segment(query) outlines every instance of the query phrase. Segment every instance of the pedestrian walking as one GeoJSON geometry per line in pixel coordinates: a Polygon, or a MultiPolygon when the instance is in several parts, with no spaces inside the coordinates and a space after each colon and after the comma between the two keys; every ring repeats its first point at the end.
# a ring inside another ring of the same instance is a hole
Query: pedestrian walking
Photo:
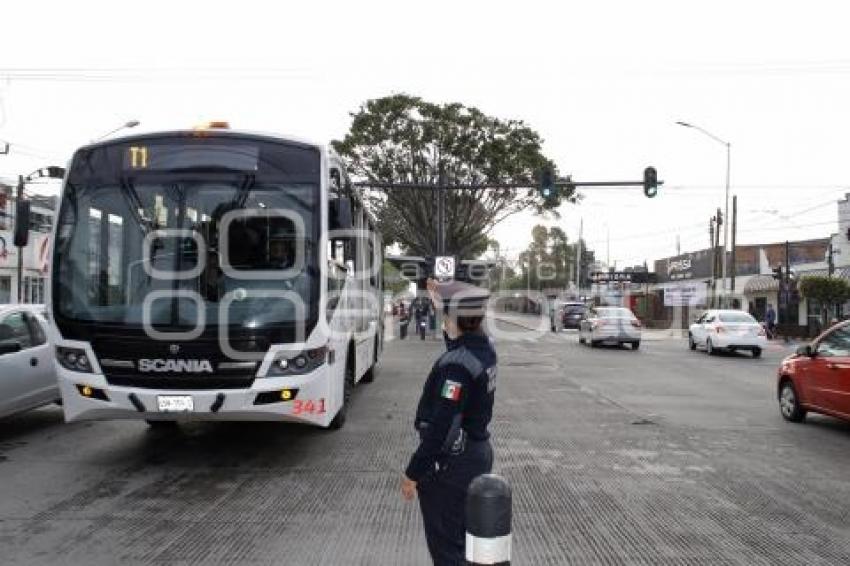
{"type": "Polygon", "coordinates": [[[423,297],[419,297],[416,301],[416,305],[414,310],[416,325],[416,329],[420,336],[421,340],[424,340],[428,329],[428,320],[429,302],[427,298],[423,297]]]}
{"type": "Polygon", "coordinates": [[[494,455],[489,440],[488,426],[492,417],[497,375],[497,357],[492,341],[481,329],[489,295],[488,291],[463,282],[438,283],[430,279],[428,285],[435,307],[443,310],[444,337],[447,349],[434,364],[426,380],[416,411],[415,428],[421,440],[404,473],[401,489],[405,500],[411,500],[418,494],[428,548],[435,566],[459,566],[465,564],[465,502],[468,486],[475,477],[491,472],[494,455]]]}
{"type": "Polygon", "coordinates": [[[410,311],[411,309],[405,306],[404,302],[401,302],[399,312],[399,321],[400,339],[403,340],[406,338],[410,321],[411,315],[410,311]]]}
{"type": "Polygon", "coordinates": [[[774,309],[772,304],[769,304],[767,308],[765,320],[767,326],[767,330],[768,338],[772,340],[775,336],[776,320],[776,313],[774,309]]]}

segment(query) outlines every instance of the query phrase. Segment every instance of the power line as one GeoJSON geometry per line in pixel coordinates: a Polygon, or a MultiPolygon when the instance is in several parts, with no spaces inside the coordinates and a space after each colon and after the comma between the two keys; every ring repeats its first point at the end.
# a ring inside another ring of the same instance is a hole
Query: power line
{"type": "Polygon", "coordinates": [[[246,80],[275,80],[312,78],[313,75],[302,69],[265,68],[223,67],[221,68],[173,68],[169,69],[149,68],[71,68],[67,69],[55,68],[0,68],[0,79],[35,82],[79,82],[106,83],[160,81],[209,80],[233,79],[246,80]]]}

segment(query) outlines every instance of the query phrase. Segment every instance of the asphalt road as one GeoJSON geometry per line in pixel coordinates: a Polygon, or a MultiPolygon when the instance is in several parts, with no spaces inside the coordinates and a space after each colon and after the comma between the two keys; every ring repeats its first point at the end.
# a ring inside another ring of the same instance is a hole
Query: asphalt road
{"type": "MultiPolygon", "coordinates": [[[[774,396],[774,370],[787,349],[777,343],[758,361],[745,354],[713,357],[689,351],[682,339],[645,339],[640,350],[580,347],[574,333],[528,332],[514,322],[497,326],[500,370],[493,430],[497,471],[509,479],[514,491],[514,564],[843,564],[850,563],[850,425],[814,415],[803,425],[786,424],[779,415],[774,396]]],[[[426,370],[442,346],[437,340],[390,341],[376,383],[357,388],[347,426],[338,432],[281,424],[192,424],[173,432],[152,431],[137,421],[63,424],[59,408],[44,408],[0,423],[0,564],[191,564],[382,565],[429,564],[417,506],[400,501],[398,479],[415,442],[411,416],[426,370]]]]}

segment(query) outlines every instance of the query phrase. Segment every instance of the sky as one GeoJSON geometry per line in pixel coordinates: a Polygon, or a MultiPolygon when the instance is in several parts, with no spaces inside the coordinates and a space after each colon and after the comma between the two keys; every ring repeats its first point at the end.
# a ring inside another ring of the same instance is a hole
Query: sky
{"type": "MultiPolygon", "coordinates": [[[[562,205],[559,220],[521,213],[495,228],[492,234],[510,257],[525,248],[535,223],[561,227],[575,240],[582,220],[585,238],[600,257],[621,268],[676,254],[678,241],[682,252],[708,247],[708,219],[725,203],[726,147],[697,131],[674,124],[679,120],[696,124],[731,144],[731,193],[738,195],[738,242],[748,244],[827,236],[837,229],[835,202],[850,190],[850,48],[846,28],[849,10],[843,2],[721,1],[476,2],[320,1],[289,3],[254,2],[45,2],[30,0],[3,6],[3,47],[0,51],[0,139],[12,143],[9,155],[0,155],[0,177],[11,178],[47,164],[63,164],[75,148],[131,119],[142,123],[135,131],[180,128],[211,120],[228,120],[234,128],[283,132],[322,142],[343,137],[350,123],[350,114],[365,100],[403,91],[436,102],[461,102],[498,117],[522,119],[544,137],[543,152],[576,181],[639,180],[645,166],[654,165],[665,184],[655,199],[646,199],[639,189],[587,189],[580,203],[562,205]]],[[[56,192],[50,183],[31,186],[32,192],[56,192]]]]}

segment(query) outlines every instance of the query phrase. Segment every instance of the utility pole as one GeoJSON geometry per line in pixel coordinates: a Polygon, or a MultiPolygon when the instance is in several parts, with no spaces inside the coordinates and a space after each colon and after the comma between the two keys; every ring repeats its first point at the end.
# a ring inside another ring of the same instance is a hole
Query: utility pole
{"type": "Polygon", "coordinates": [[[710,305],[714,307],[714,301],[717,273],[717,251],[715,243],[715,235],[714,226],[715,218],[711,218],[709,222],[709,230],[711,254],[712,263],[711,264],[711,290],[710,305]]]}
{"type": "MultiPolygon", "coordinates": [[[[725,254],[726,248],[724,239],[724,247],[715,256],[718,263],[717,269],[716,271],[721,278],[721,287],[725,292],[726,286],[725,280],[726,272],[726,267],[725,254]]],[[[719,250],[721,231],[721,226],[724,225],[724,221],[721,210],[718,206],[716,217],[715,246],[715,250],[719,250]]],[[[725,297],[721,296],[720,300],[721,304],[718,306],[722,307],[725,297]]]]}
{"type": "Polygon", "coordinates": [[[437,255],[445,255],[445,232],[446,216],[445,185],[446,185],[444,172],[443,172],[441,164],[441,169],[439,177],[439,183],[437,188],[438,194],[438,236],[437,255]]]}
{"type": "Polygon", "coordinates": [[[736,244],[737,222],[737,195],[734,195],[732,202],[731,253],[730,277],[731,279],[730,283],[731,293],[733,295],[735,294],[737,269],[736,262],[736,244]]]}
{"type": "Polygon", "coordinates": [[[576,263],[577,267],[576,270],[576,287],[580,297],[581,294],[581,279],[582,257],[583,252],[582,248],[583,228],[583,217],[581,217],[580,222],[579,235],[577,245],[576,263]]]}
{"type": "MultiPolygon", "coordinates": [[[[782,289],[784,304],[785,318],[785,322],[788,323],[790,307],[790,242],[786,239],[785,248],[785,272],[784,272],[782,289]]],[[[787,334],[786,339],[787,341],[787,334]]]]}
{"type": "Polygon", "coordinates": [[[834,263],[834,250],[831,238],[828,249],[828,256],[827,260],[828,264],[828,276],[831,277],[834,275],[835,268],[834,263]]]}
{"type": "MultiPolygon", "coordinates": [[[[17,246],[18,257],[17,258],[17,303],[21,305],[22,299],[23,252],[24,248],[21,246],[17,246]]],[[[16,195],[16,216],[15,221],[16,225],[21,220],[17,215],[20,210],[19,203],[23,202],[24,194],[24,177],[19,174],[16,195]]]]}
{"type": "Polygon", "coordinates": [[[731,143],[726,142],[727,163],[726,172],[725,200],[724,227],[723,250],[723,289],[726,290],[727,264],[727,252],[729,229],[728,231],[729,208],[730,177],[731,163],[731,143]]]}

